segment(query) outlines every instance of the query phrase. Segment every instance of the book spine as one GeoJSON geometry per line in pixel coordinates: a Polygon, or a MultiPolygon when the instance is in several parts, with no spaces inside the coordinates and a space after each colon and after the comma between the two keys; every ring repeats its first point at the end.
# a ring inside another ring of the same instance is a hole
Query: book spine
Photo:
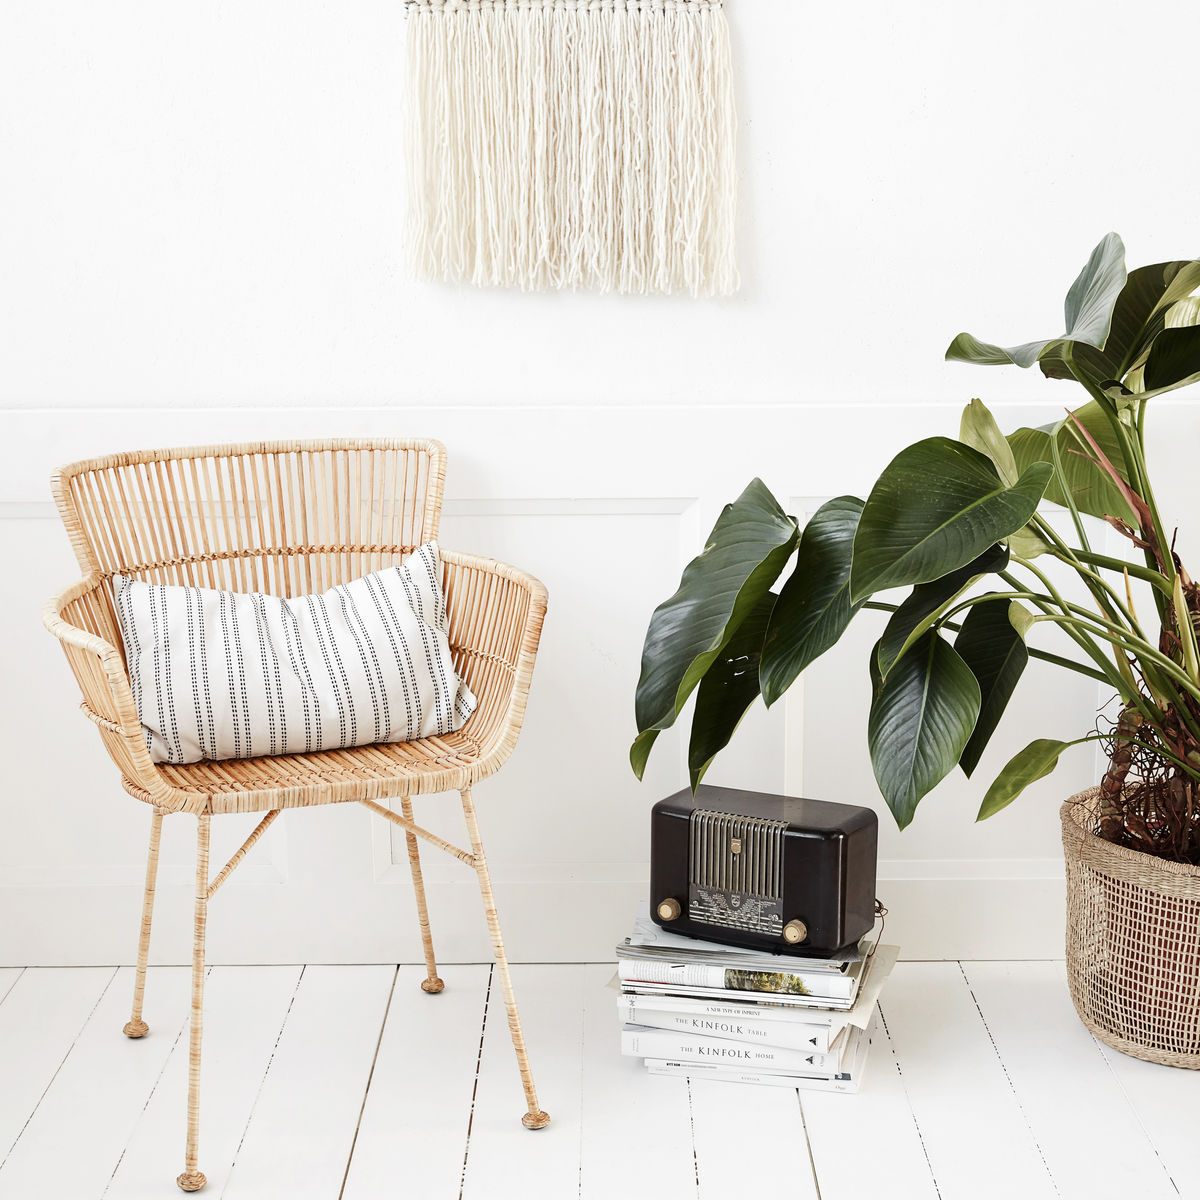
{"type": "Polygon", "coordinates": [[[636,959],[622,959],[617,962],[620,980],[655,984],[845,1000],[853,994],[855,980],[839,975],[806,975],[796,972],[776,972],[736,969],[700,964],[658,962],[636,959]]]}
{"type": "Polygon", "coordinates": [[[745,1069],[762,1069],[812,1074],[834,1074],[840,1069],[840,1056],[697,1036],[666,1030],[627,1026],[622,1032],[622,1054],[657,1059],[667,1059],[714,1065],[732,1065],[745,1069]]]}
{"type": "Polygon", "coordinates": [[[745,1006],[699,1002],[695,1010],[689,1011],[683,1007],[688,1001],[679,1001],[679,1009],[669,1004],[657,1005],[645,1004],[642,997],[627,994],[618,997],[618,1015],[624,1023],[671,1031],[688,1035],[714,1037],[825,1054],[829,1049],[830,1027],[773,1019],[762,1019],[747,1014],[745,1006]]]}
{"type": "Polygon", "coordinates": [[[732,1067],[700,1068],[695,1064],[666,1060],[646,1060],[646,1069],[650,1074],[663,1076],[686,1077],[696,1077],[726,1082],[783,1087],[794,1089],[852,1094],[859,1090],[859,1081],[849,1078],[824,1076],[820,1077],[810,1077],[741,1069],[732,1067]]]}

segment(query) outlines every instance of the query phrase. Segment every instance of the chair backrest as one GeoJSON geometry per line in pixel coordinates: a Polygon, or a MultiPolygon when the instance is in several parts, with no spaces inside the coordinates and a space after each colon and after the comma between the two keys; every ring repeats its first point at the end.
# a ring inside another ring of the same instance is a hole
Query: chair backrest
{"type": "Polygon", "coordinates": [[[397,556],[438,535],[446,465],[446,448],[434,440],[332,440],[317,442],[267,442],[134,452],[76,463],[57,470],[52,477],[53,494],[83,572],[125,573],[147,580],[290,596],[319,591],[392,563],[397,556]]]}

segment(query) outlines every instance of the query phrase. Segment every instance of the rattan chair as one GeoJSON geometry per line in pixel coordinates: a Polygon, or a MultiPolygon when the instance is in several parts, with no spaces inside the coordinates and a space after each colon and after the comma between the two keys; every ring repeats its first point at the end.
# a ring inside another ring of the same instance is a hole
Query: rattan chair
{"type": "Polygon", "coordinates": [[[511,753],[521,727],[546,604],[546,591],[536,578],[491,560],[441,550],[454,662],[479,700],[477,709],[461,730],[443,737],[310,754],[173,765],[152,762],[136,711],[113,605],[111,578],[117,572],[146,580],[289,596],[322,590],[380,568],[438,534],[446,463],[444,446],[429,440],[353,440],[228,445],[129,453],[72,464],[53,474],[53,493],[85,578],[47,604],[44,623],[61,643],[83,694],[82,712],[94,723],[128,793],[151,807],[150,836],[132,1013],[124,1032],[133,1039],[148,1032],[142,1009],[162,819],[182,812],[196,817],[196,873],[185,1169],[176,1182],[185,1191],[199,1190],[206,1180],[198,1165],[199,1099],[207,909],[209,901],[283,809],[357,801],[405,830],[427,975],[420,986],[432,994],[440,991],[419,858],[419,837],[472,867],[477,875],[527,1106],[523,1125],[542,1129],[550,1118],[538,1107],[471,792],[473,784],[497,771],[511,753]],[[458,790],[471,849],[461,849],[413,823],[411,796],[458,790]],[[213,815],[253,812],[266,814],[229,862],[210,878],[209,835],[213,815]],[[399,815],[380,802],[398,797],[399,815]]]}

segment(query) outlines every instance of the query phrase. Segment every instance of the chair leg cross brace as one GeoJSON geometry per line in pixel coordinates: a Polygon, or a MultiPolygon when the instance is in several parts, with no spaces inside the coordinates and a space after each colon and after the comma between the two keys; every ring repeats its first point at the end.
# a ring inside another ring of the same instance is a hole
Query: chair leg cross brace
{"type": "MultiPolygon", "coordinates": [[[[551,1120],[538,1103],[516,1003],[485,855],[469,788],[460,791],[471,851],[464,850],[414,823],[410,797],[400,796],[401,815],[369,799],[360,803],[405,830],[427,974],[420,986],[429,993],[440,992],[444,985],[437,973],[417,839],[424,840],[474,869],[481,894],[509,1028],[527,1105],[522,1122],[527,1129],[543,1129],[551,1120]]],[[[197,814],[195,894],[188,1076],[187,1132],[184,1170],[176,1179],[183,1191],[197,1191],[205,1186],[206,1177],[198,1168],[199,1100],[205,973],[205,946],[208,903],[278,816],[280,810],[270,810],[210,883],[210,813],[197,814]]],[[[135,1039],[148,1031],[141,1017],[163,812],[156,808],[152,818],[133,1009],[125,1034],[135,1039]]]]}
{"type": "Polygon", "coordinates": [[[402,800],[402,805],[406,807],[406,814],[402,816],[373,801],[366,799],[359,801],[366,807],[404,829],[407,833],[424,839],[465,864],[474,868],[477,864],[476,857],[472,853],[455,846],[415,823],[411,818],[411,807],[407,797],[402,800]]]}
{"type": "Polygon", "coordinates": [[[209,900],[240,864],[250,849],[255,845],[275,819],[279,816],[280,809],[269,811],[247,838],[243,844],[233,855],[207,888],[206,896],[209,900]]]}

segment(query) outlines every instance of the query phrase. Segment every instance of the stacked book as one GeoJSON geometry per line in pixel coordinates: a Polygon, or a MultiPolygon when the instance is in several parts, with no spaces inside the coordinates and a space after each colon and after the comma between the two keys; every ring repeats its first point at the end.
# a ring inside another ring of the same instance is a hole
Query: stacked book
{"type": "Polygon", "coordinates": [[[617,949],[623,1054],[643,1058],[650,1073],[839,1092],[857,1092],[862,1080],[880,992],[899,951],[867,938],[837,959],[804,958],[736,948],[674,934],[654,924],[645,905],[636,917],[633,933],[617,949]]]}

